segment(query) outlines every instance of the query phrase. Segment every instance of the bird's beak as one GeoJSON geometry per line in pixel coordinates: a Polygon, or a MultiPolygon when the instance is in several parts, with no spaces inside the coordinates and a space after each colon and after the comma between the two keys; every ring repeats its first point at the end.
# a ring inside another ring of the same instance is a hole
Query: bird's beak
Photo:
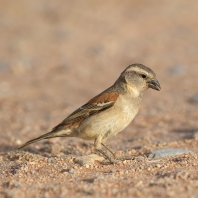
{"type": "Polygon", "coordinates": [[[148,82],[148,87],[159,91],[161,90],[161,87],[157,79],[152,79],[152,80],[148,82]]]}

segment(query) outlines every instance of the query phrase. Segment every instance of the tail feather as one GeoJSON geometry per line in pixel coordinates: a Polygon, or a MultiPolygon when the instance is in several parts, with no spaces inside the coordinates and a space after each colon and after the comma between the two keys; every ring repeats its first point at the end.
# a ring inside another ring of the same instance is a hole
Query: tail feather
{"type": "Polygon", "coordinates": [[[47,133],[38,137],[27,142],[19,147],[17,148],[20,149],[28,145],[36,142],[44,139],[50,139],[48,138],[59,137],[55,134],[57,133],[54,133],[54,131],[47,133]]]}

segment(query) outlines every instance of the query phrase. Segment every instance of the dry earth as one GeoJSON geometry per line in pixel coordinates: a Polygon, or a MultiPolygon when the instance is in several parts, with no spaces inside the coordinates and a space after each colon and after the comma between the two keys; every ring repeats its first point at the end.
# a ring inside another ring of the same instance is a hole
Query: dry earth
{"type": "Polygon", "coordinates": [[[174,0],[170,1],[144,0],[137,1],[133,0],[120,1],[116,0],[103,1],[51,0],[36,0],[32,1],[22,0],[14,1],[0,0],[0,7],[0,143],[0,197],[7,198],[19,197],[23,198],[40,197],[44,198],[57,197],[157,197],[198,197],[198,95],[198,40],[198,3],[194,0],[174,0]],[[94,149],[91,142],[87,142],[76,138],[64,139],[59,138],[40,142],[29,146],[20,151],[16,150],[17,146],[48,131],[62,120],[70,113],[92,97],[112,84],[124,68],[130,64],[136,62],[142,63],[150,67],[156,72],[162,88],[161,93],[150,89],[146,92],[140,111],[134,121],[122,132],[108,140],[108,144],[120,155],[127,159],[115,165],[97,162],[92,166],[81,166],[72,160],[77,157],[93,153],[94,149]],[[188,149],[191,153],[156,159],[148,159],[148,153],[160,148],[179,148],[188,149]]]}

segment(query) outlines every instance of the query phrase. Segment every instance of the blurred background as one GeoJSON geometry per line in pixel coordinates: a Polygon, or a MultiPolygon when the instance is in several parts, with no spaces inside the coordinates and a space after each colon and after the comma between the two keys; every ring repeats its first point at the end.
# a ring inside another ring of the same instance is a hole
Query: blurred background
{"type": "Polygon", "coordinates": [[[104,1],[98,0],[93,1],[89,0],[80,1],[74,0],[36,0],[32,1],[22,0],[12,1],[0,0],[0,133],[1,137],[0,142],[2,151],[7,151],[24,142],[48,131],[61,121],[75,109],[106,88],[112,85],[119,75],[131,63],[142,63],[154,70],[163,90],[159,92],[150,90],[146,93],[139,113],[134,122],[125,131],[109,141],[113,146],[122,149],[131,147],[133,138],[148,137],[155,141],[175,139],[186,137],[190,138],[198,129],[197,119],[198,101],[198,24],[197,16],[198,8],[197,1],[175,0],[171,1],[143,0],[127,0],[123,1],[115,0],[104,1]]]}

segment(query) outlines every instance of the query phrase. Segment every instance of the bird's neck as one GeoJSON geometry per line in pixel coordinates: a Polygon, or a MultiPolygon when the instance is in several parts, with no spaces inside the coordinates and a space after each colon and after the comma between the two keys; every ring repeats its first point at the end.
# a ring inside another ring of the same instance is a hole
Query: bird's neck
{"type": "Polygon", "coordinates": [[[143,92],[139,91],[135,86],[131,85],[129,85],[123,82],[124,83],[119,83],[121,82],[117,83],[117,82],[115,83],[117,88],[118,87],[120,88],[118,89],[121,94],[128,94],[132,96],[133,97],[138,98],[142,98],[143,94],[143,92]]]}

